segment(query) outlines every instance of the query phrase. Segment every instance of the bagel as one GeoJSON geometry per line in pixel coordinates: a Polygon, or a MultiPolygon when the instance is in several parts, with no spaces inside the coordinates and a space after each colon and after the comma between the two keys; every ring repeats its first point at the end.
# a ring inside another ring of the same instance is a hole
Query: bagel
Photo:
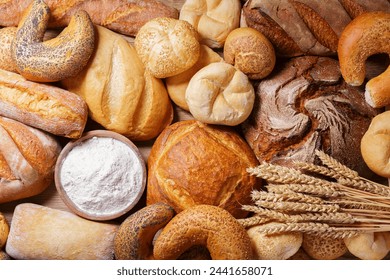
{"type": "Polygon", "coordinates": [[[89,16],[85,11],[81,10],[75,13],[71,19],[68,26],[56,37],[47,41],[43,41],[44,35],[47,28],[50,15],[50,9],[43,0],[34,0],[26,10],[18,26],[15,38],[11,47],[11,55],[15,62],[18,72],[28,80],[39,82],[52,82],[57,81],[74,76],[80,72],[86,65],[94,49],[94,26],[89,16]]]}

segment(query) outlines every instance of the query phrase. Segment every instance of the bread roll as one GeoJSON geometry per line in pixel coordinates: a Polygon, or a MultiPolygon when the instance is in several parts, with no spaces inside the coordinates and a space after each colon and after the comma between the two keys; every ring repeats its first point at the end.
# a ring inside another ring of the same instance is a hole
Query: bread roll
{"type": "Polygon", "coordinates": [[[257,156],[258,160],[283,165],[293,165],[295,161],[317,163],[315,154],[315,150],[322,150],[350,168],[356,171],[362,176],[369,176],[373,175],[365,164],[360,152],[360,140],[377,112],[365,102],[361,89],[347,85],[341,77],[338,62],[330,58],[322,57],[307,56],[289,60],[284,63],[280,63],[272,75],[261,81],[257,88],[255,104],[252,113],[241,127],[245,137],[257,156]]]}
{"type": "Polygon", "coordinates": [[[337,259],[341,257],[348,252],[348,250],[342,238],[336,238],[323,236],[316,234],[304,233],[303,238],[302,247],[308,255],[314,259],[321,260],[333,260],[337,259]]]}
{"type": "Polygon", "coordinates": [[[157,136],[173,120],[173,109],[164,85],[161,80],[153,77],[143,66],[134,48],[121,36],[103,27],[96,26],[96,49],[85,69],[78,76],[61,81],[62,85],[68,90],[76,93],[84,99],[88,105],[90,117],[105,128],[129,137],[132,141],[148,140],[157,136]]]}
{"type": "Polygon", "coordinates": [[[240,19],[241,5],[240,0],[186,0],[182,6],[179,16],[179,19],[187,21],[197,30],[200,35],[200,42],[212,48],[219,48],[223,47],[226,38],[231,31],[239,26],[240,19]]]}
{"type": "Polygon", "coordinates": [[[356,257],[363,260],[380,260],[386,257],[386,256],[390,251],[390,232],[371,232],[367,233],[362,233],[357,235],[353,237],[347,238],[344,241],[350,253],[356,257]]]}
{"type": "Polygon", "coordinates": [[[0,117],[0,203],[12,201],[33,196],[38,194],[45,190],[53,181],[55,163],[60,152],[61,148],[57,140],[50,135],[40,130],[25,125],[21,123],[4,117],[0,117]]]}
{"type": "Polygon", "coordinates": [[[72,213],[43,206],[30,203],[23,203],[16,206],[14,212],[9,235],[6,246],[6,253],[15,259],[30,260],[105,260],[113,259],[114,255],[114,236],[117,230],[118,225],[92,221],[84,219],[72,213]]]}
{"type": "Polygon", "coordinates": [[[258,177],[250,176],[246,170],[249,167],[257,166],[258,162],[250,148],[237,133],[226,127],[207,125],[195,120],[177,122],[166,128],[158,137],[152,147],[148,163],[147,205],[161,201],[171,205],[177,213],[193,205],[208,204],[222,207],[236,217],[243,217],[248,214],[241,209],[241,205],[251,202],[250,195],[252,190],[261,186],[258,177]]]}
{"type": "Polygon", "coordinates": [[[374,1],[358,0],[351,1],[345,0],[329,0],[325,2],[321,0],[301,0],[297,1],[287,0],[248,0],[243,7],[243,13],[242,26],[246,26],[254,28],[261,32],[270,40],[274,47],[278,56],[283,56],[290,57],[304,55],[334,55],[337,51],[338,38],[345,27],[351,20],[365,11],[373,11],[378,10],[390,12],[390,3],[386,0],[378,0],[374,1]]]}
{"type": "Polygon", "coordinates": [[[373,118],[368,128],[361,139],[361,153],[364,161],[371,170],[377,174],[381,176],[386,178],[390,178],[390,164],[389,160],[390,144],[390,121],[390,111],[386,111],[379,114],[373,118]]]}
{"type": "Polygon", "coordinates": [[[25,79],[20,75],[0,69],[0,115],[17,120],[27,125],[38,128],[53,134],[70,138],[79,138],[83,132],[87,121],[88,113],[87,106],[83,99],[73,93],[51,85],[32,82],[25,79]]]}
{"type": "Polygon", "coordinates": [[[134,42],[136,50],[147,70],[154,76],[158,78],[164,78],[176,75],[185,71],[192,67],[198,59],[200,54],[200,45],[198,39],[198,35],[194,28],[186,21],[169,18],[156,18],[146,23],[138,32],[134,42]]]}
{"type": "Polygon", "coordinates": [[[165,78],[165,82],[168,93],[173,102],[184,110],[189,111],[188,105],[185,99],[185,93],[188,86],[189,81],[194,75],[197,72],[202,68],[214,62],[222,62],[223,58],[216,52],[207,46],[202,44],[200,47],[200,54],[199,58],[195,64],[189,69],[177,75],[165,78]]]}
{"type": "Polygon", "coordinates": [[[224,58],[226,62],[231,64],[247,75],[251,79],[260,79],[264,78],[270,74],[274,68],[276,61],[275,51],[271,43],[263,34],[252,28],[242,27],[234,30],[227,36],[224,48],[224,58]]]}
{"type": "Polygon", "coordinates": [[[234,126],[239,124],[246,120],[252,110],[255,98],[254,89],[247,76],[242,72],[233,66],[225,62],[216,62],[208,65],[201,69],[192,77],[187,87],[185,97],[190,111],[194,118],[205,123],[212,124],[216,124],[234,126]]]}

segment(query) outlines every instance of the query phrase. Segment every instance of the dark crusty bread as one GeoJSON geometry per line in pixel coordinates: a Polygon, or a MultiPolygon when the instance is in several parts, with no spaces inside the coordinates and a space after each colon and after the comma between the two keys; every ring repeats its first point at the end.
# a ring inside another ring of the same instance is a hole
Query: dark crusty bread
{"type": "Polygon", "coordinates": [[[337,49],[338,38],[345,27],[351,20],[365,11],[383,11],[390,12],[390,2],[386,0],[377,0],[373,1],[359,0],[330,0],[326,1],[318,0],[248,0],[243,7],[241,25],[245,25],[256,29],[264,34],[273,44],[278,55],[289,57],[303,55],[332,55],[336,53],[337,49]]]}
{"type": "Polygon", "coordinates": [[[246,139],[254,151],[259,160],[286,165],[291,165],[295,161],[315,162],[315,149],[321,149],[346,165],[362,174],[371,174],[361,157],[360,148],[360,142],[372,119],[378,112],[365,102],[362,89],[347,85],[341,76],[338,63],[333,58],[309,56],[303,56],[278,65],[277,70],[268,78],[261,81],[257,89],[255,105],[251,115],[241,126],[246,139]]]}

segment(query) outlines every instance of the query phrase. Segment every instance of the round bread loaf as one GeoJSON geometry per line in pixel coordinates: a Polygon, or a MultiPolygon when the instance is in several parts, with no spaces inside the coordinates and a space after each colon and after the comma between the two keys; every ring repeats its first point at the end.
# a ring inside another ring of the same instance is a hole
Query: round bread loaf
{"type": "Polygon", "coordinates": [[[158,78],[164,78],[178,74],[187,70],[195,64],[199,57],[200,53],[200,45],[198,39],[198,35],[195,29],[188,22],[171,18],[166,18],[162,17],[153,19],[146,23],[138,32],[134,42],[136,50],[147,70],[153,75],[158,78]]]}
{"type": "Polygon", "coordinates": [[[241,5],[239,0],[226,0],[222,1],[218,0],[186,0],[182,6],[180,12],[179,19],[187,21],[197,30],[200,35],[200,42],[212,48],[219,48],[223,47],[226,38],[231,31],[239,26],[240,19],[241,5]]]}
{"type": "Polygon", "coordinates": [[[55,164],[61,148],[58,142],[50,135],[38,129],[33,128],[16,121],[0,116],[0,203],[12,201],[36,195],[45,190],[53,181],[55,164]]]}
{"type": "Polygon", "coordinates": [[[224,60],[218,53],[214,51],[210,48],[205,45],[200,45],[200,55],[198,61],[189,69],[177,75],[166,78],[165,81],[168,93],[173,102],[184,110],[189,111],[188,105],[185,99],[185,95],[188,84],[193,76],[202,68],[214,62],[220,62],[224,60]]]}
{"type": "Polygon", "coordinates": [[[361,89],[347,85],[341,76],[338,63],[335,59],[321,57],[307,56],[292,59],[285,63],[280,63],[271,76],[261,81],[257,89],[255,104],[251,116],[243,123],[242,127],[245,138],[254,151],[259,161],[265,161],[286,166],[291,165],[295,161],[301,161],[315,163],[315,149],[322,150],[363,176],[373,175],[363,161],[360,151],[360,141],[377,111],[366,103],[361,89]]]}
{"type": "Polygon", "coordinates": [[[253,86],[247,76],[242,72],[230,64],[223,62],[216,62],[208,65],[199,70],[191,79],[186,90],[185,97],[190,111],[194,118],[205,123],[235,126],[245,121],[252,111],[255,97],[253,86]]]}
{"type": "Polygon", "coordinates": [[[263,34],[255,29],[247,27],[241,27],[230,32],[226,39],[224,47],[224,57],[225,61],[233,65],[247,75],[251,79],[260,79],[264,78],[270,74],[274,68],[276,61],[276,55],[272,44],[263,34]]]}
{"type": "Polygon", "coordinates": [[[156,78],[146,71],[134,48],[121,36],[103,27],[96,26],[96,49],[88,64],[78,76],[61,81],[62,85],[68,90],[77,94],[85,100],[89,109],[89,117],[107,129],[124,135],[134,141],[150,140],[158,135],[173,120],[173,109],[166,89],[162,81],[156,78]]]}
{"type": "Polygon", "coordinates": [[[258,188],[260,184],[259,179],[254,176],[250,176],[245,169],[259,165],[251,149],[237,133],[227,127],[208,125],[194,120],[176,122],[164,130],[158,137],[152,147],[148,163],[147,205],[161,201],[170,205],[178,212],[195,205],[204,204],[220,206],[236,217],[243,217],[248,214],[240,206],[251,202],[250,194],[252,190],[258,188]]]}

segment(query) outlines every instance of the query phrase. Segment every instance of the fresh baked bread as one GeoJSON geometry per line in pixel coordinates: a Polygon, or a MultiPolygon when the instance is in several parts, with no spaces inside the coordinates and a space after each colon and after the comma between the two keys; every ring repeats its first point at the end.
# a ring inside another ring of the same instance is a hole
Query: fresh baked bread
{"type": "Polygon", "coordinates": [[[61,148],[58,142],[50,135],[40,130],[25,125],[21,123],[4,117],[0,117],[0,203],[12,201],[36,195],[45,190],[53,181],[55,163],[60,152],[61,148]]]}
{"type": "Polygon", "coordinates": [[[38,128],[53,134],[70,138],[79,138],[83,132],[88,118],[88,110],[87,105],[82,98],[71,92],[52,85],[28,81],[20,75],[15,73],[0,69],[0,115],[19,121],[27,125],[38,128]]]}
{"type": "Polygon", "coordinates": [[[184,110],[189,111],[188,105],[185,99],[185,93],[188,86],[190,79],[202,68],[214,62],[222,62],[223,58],[216,52],[207,46],[205,45],[200,45],[200,54],[199,58],[195,64],[189,69],[177,75],[172,76],[165,79],[165,83],[167,88],[168,93],[173,102],[184,110]]]}
{"type": "MultiPolygon", "coordinates": [[[[141,26],[151,19],[158,17],[167,17],[178,18],[178,10],[168,5],[164,4],[164,1],[152,0],[99,0],[98,5],[95,0],[79,0],[75,1],[61,0],[45,0],[52,13],[49,23],[49,28],[61,28],[67,26],[73,14],[81,10],[85,10],[90,15],[91,19],[95,25],[100,25],[122,34],[131,36],[135,36],[141,26]]],[[[33,0],[6,0],[0,2],[0,26],[17,26],[21,18],[24,11],[33,0]]]]}
{"type": "Polygon", "coordinates": [[[146,69],[153,75],[158,78],[164,78],[182,73],[190,68],[196,63],[199,58],[200,52],[200,45],[198,39],[198,35],[195,29],[188,22],[171,18],[156,18],[146,23],[138,32],[134,42],[135,47],[146,69]]]}
{"type": "Polygon", "coordinates": [[[365,11],[373,11],[378,10],[390,12],[390,3],[386,0],[367,1],[365,0],[327,0],[329,1],[315,0],[248,0],[243,7],[242,14],[241,26],[246,26],[254,28],[263,33],[271,42],[275,48],[277,55],[289,57],[303,55],[334,55],[337,51],[338,38],[345,27],[351,20],[365,11]]]}
{"type": "Polygon", "coordinates": [[[179,19],[189,22],[199,32],[201,43],[213,48],[219,48],[223,47],[226,38],[230,32],[239,26],[240,19],[241,5],[240,0],[185,0],[180,11],[179,19]]]}
{"type": "Polygon", "coordinates": [[[235,67],[225,62],[216,62],[208,65],[198,71],[191,79],[186,90],[185,98],[190,111],[194,118],[205,123],[234,126],[239,124],[246,120],[252,110],[255,98],[254,89],[250,81],[246,75],[235,67]]]}
{"type": "MultiPolygon", "coordinates": [[[[0,211],[0,250],[2,250],[6,243],[8,237],[9,231],[9,225],[6,219],[2,213],[0,211]]],[[[1,260],[1,256],[0,258],[1,260]]]]}
{"type": "Polygon", "coordinates": [[[254,176],[250,176],[246,169],[251,167],[259,165],[252,151],[242,138],[233,130],[227,127],[209,125],[193,120],[177,122],[166,128],[158,137],[153,145],[149,156],[148,163],[147,204],[149,205],[161,201],[170,205],[178,212],[195,205],[206,204],[220,206],[236,217],[244,217],[248,212],[241,210],[241,205],[251,202],[250,194],[252,190],[260,187],[260,181],[254,176]]]}
{"type": "Polygon", "coordinates": [[[356,236],[350,237],[344,239],[345,244],[351,254],[360,259],[365,260],[380,260],[386,257],[390,251],[390,232],[375,232],[361,233],[356,236]]]}
{"type": "Polygon", "coordinates": [[[378,113],[365,102],[361,89],[347,85],[341,76],[338,62],[334,59],[323,57],[306,56],[292,59],[284,63],[280,63],[275,71],[268,77],[260,82],[257,88],[254,108],[251,115],[241,126],[245,138],[254,151],[259,160],[282,165],[291,165],[296,161],[301,161],[313,163],[315,159],[315,150],[322,150],[363,176],[373,175],[364,163],[360,151],[360,142],[372,119],[378,113]]]}
{"type": "Polygon", "coordinates": [[[269,40],[261,33],[255,29],[247,27],[241,27],[230,32],[226,39],[223,52],[225,61],[233,65],[248,76],[251,79],[262,79],[269,75],[272,71],[276,62],[276,57],[274,49],[269,40]]]}
{"type": "Polygon", "coordinates": [[[153,139],[173,120],[173,109],[166,89],[162,81],[154,77],[145,69],[134,48],[120,35],[115,33],[104,27],[96,26],[96,49],[85,69],[78,76],[61,81],[62,86],[82,97],[88,105],[90,117],[107,129],[124,135],[135,141],[153,139]]]}
{"type": "Polygon", "coordinates": [[[14,211],[9,234],[6,246],[6,253],[14,259],[29,260],[109,260],[114,258],[114,237],[118,227],[117,225],[107,223],[91,221],[80,217],[72,213],[31,203],[21,203],[16,206],[14,211]]]}
{"type": "Polygon", "coordinates": [[[13,72],[17,73],[17,68],[15,62],[12,57],[11,52],[11,48],[12,42],[16,36],[16,32],[17,28],[15,27],[5,27],[0,29],[0,69],[2,69],[13,72]]]}
{"type": "Polygon", "coordinates": [[[390,178],[390,163],[389,159],[390,145],[390,111],[386,111],[379,114],[373,118],[368,128],[361,139],[361,153],[364,161],[371,170],[377,174],[381,176],[386,178],[390,178]]]}

